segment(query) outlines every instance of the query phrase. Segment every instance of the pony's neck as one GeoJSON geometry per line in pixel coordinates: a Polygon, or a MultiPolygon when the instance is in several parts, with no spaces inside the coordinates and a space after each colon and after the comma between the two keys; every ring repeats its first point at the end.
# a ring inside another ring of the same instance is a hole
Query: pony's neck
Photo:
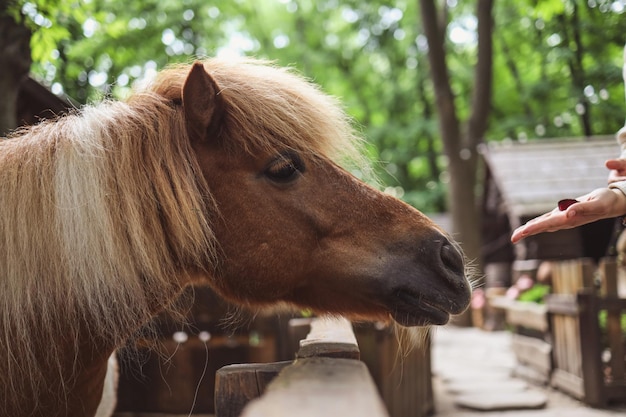
{"type": "Polygon", "coordinates": [[[73,377],[73,387],[66,393],[67,397],[67,408],[65,412],[67,416],[75,417],[90,416],[95,415],[101,400],[108,366],[108,358],[114,351],[114,345],[99,344],[98,346],[92,344],[78,351],[77,368],[73,377]]]}

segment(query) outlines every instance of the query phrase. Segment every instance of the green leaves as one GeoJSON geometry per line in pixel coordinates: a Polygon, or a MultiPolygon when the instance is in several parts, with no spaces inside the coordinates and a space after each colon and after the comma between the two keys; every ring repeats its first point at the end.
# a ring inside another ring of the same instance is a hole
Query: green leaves
{"type": "MultiPolygon", "coordinates": [[[[403,189],[402,197],[426,211],[440,211],[445,205],[446,167],[434,112],[434,94],[416,0],[381,1],[345,0],[277,0],[273,1],[163,0],[124,1],[120,0],[19,0],[10,11],[22,14],[32,30],[33,72],[45,82],[62,86],[66,94],[82,103],[108,95],[124,97],[136,80],[141,80],[170,63],[191,60],[196,56],[246,54],[277,61],[281,65],[294,66],[321,86],[327,92],[340,98],[369,141],[370,153],[384,182],[390,187],[403,189]]],[[[593,134],[612,133],[622,125],[624,116],[624,96],[620,70],[623,44],[624,14],[611,10],[607,1],[579,2],[572,0],[515,0],[498,3],[495,9],[493,106],[487,140],[582,135],[584,131],[579,111],[581,100],[587,100],[593,134]],[[590,85],[595,93],[587,97],[583,91],[590,85]]],[[[463,121],[470,112],[470,94],[473,88],[473,69],[476,58],[474,2],[448,2],[447,57],[459,116],[463,121]]]]}

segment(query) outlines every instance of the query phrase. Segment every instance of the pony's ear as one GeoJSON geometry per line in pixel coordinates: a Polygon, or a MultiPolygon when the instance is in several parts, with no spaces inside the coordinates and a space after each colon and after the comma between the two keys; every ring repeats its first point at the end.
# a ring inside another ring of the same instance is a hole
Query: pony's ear
{"type": "Polygon", "coordinates": [[[203,141],[208,139],[215,133],[221,121],[224,110],[224,103],[217,84],[213,78],[206,72],[202,63],[197,62],[192,65],[191,69],[182,89],[182,100],[188,135],[192,141],[203,141]]]}

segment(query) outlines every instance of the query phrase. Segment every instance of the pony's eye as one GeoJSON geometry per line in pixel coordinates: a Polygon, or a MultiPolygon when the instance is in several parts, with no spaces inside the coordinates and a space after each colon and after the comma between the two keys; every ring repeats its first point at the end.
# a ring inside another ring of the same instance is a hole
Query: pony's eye
{"type": "Polygon", "coordinates": [[[304,171],[304,164],[297,154],[290,152],[281,155],[272,161],[266,169],[264,173],[266,177],[275,182],[282,183],[290,182],[298,178],[304,171]]]}

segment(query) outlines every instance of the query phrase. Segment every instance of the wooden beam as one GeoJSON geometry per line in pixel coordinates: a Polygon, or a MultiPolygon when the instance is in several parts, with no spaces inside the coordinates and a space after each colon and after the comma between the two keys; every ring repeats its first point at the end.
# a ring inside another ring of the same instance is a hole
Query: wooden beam
{"type": "Polygon", "coordinates": [[[549,313],[558,315],[577,316],[578,314],[578,305],[576,301],[576,295],[568,294],[550,294],[545,297],[545,302],[549,313]]]}
{"type": "Polygon", "coordinates": [[[270,364],[245,364],[228,366],[219,370],[216,377],[216,417],[236,417],[241,415],[243,409],[246,416],[265,416],[270,417],[293,416],[310,416],[345,417],[364,415],[375,417],[383,417],[388,415],[375,385],[364,363],[359,361],[360,351],[350,322],[343,318],[318,318],[308,322],[294,323],[299,330],[311,327],[306,339],[300,340],[300,348],[294,362],[282,362],[270,364]]]}
{"type": "Polygon", "coordinates": [[[281,362],[262,364],[238,364],[226,366],[221,368],[216,372],[215,387],[215,411],[216,417],[239,417],[246,404],[263,394],[267,385],[276,377],[281,370],[287,366],[291,365],[291,361],[281,362]]]}
{"type": "Polygon", "coordinates": [[[581,341],[585,341],[579,345],[583,359],[582,364],[582,370],[584,389],[584,399],[587,404],[597,407],[605,407],[607,402],[602,361],[601,334],[598,322],[598,299],[591,289],[586,289],[579,292],[577,299],[580,307],[579,326],[581,341]]]}
{"type": "Polygon", "coordinates": [[[388,414],[365,364],[358,360],[321,357],[311,357],[296,360],[294,364],[284,369],[268,387],[265,394],[260,398],[251,402],[245,409],[241,417],[359,417],[388,417],[388,414]]]}
{"type": "Polygon", "coordinates": [[[324,357],[329,357],[360,360],[360,354],[357,342],[353,330],[352,325],[347,319],[339,317],[340,318],[320,318],[311,322],[311,329],[306,338],[300,341],[300,348],[297,354],[297,358],[324,357]]]}

